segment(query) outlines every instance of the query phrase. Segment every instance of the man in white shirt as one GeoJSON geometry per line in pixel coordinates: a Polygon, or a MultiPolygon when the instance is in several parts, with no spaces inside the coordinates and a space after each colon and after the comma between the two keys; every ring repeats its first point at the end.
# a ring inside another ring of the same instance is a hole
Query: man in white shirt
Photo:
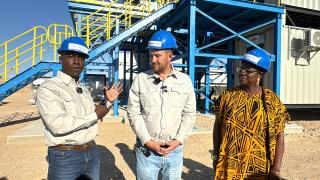
{"type": "Polygon", "coordinates": [[[157,180],[159,171],[161,171],[162,179],[181,179],[182,168],[183,164],[183,145],[184,141],[192,131],[195,119],[196,111],[196,103],[194,89],[191,80],[188,75],[175,70],[171,64],[171,60],[173,56],[173,49],[177,48],[176,40],[170,32],[164,31],[158,31],[153,35],[148,43],[148,47],[150,56],[151,70],[138,74],[134,80],[129,93],[128,106],[128,117],[134,132],[137,137],[137,141],[135,150],[137,162],[137,180],[157,180]]]}
{"type": "Polygon", "coordinates": [[[59,71],[57,76],[52,78],[41,84],[37,93],[37,107],[45,127],[45,143],[48,147],[48,163],[49,161],[48,176],[48,180],[76,179],[82,177],[93,180],[98,180],[99,176],[100,162],[98,149],[94,141],[98,131],[97,123],[98,119],[102,119],[110,109],[112,103],[122,91],[122,85],[118,84],[111,87],[111,89],[105,89],[105,95],[108,102],[109,106],[100,105],[95,106],[91,96],[87,88],[79,82],[79,76],[84,67],[85,59],[89,57],[87,47],[82,39],[78,37],[71,37],[64,40],[61,46],[58,50],[60,63],[62,64],[62,71],[59,71]]]}

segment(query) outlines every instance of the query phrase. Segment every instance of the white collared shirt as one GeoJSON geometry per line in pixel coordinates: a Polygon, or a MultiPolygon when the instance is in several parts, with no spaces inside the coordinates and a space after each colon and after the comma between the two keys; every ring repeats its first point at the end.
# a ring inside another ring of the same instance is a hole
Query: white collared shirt
{"type": "Polygon", "coordinates": [[[93,140],[96,136],[98,131],[97,126],[97,120],[98,118],[95,112],[95,106],[89,91],[85,86],[76,83],[74,79],[65,73],[59,71],[57,76],[52,78],[41,84],[37,92],[37,105],[39,113],[45,126],[45,144],[48,146],[54,146],[60,144],[65,144],[80,145],[93,140]],[[82,89],[82,93],[78,93],[76,90],[77,87],[82,89]]]}
{"type": "Polygon", "coordinates": [[[188,75],[177,71],[173,69],[172,73],[164,80],[160,80],[158,75],[154,74],[151,70],[138,74],[134,80],[129,93],[128,105],[127,110],[130,123],[136,135],[140,140],[143,145],[148,141],[151,140],[166,142],[176,139],[183,143],[191,132],[193,128],[196,116],[196,103],[194,89],[191,80],[188,75]]]}

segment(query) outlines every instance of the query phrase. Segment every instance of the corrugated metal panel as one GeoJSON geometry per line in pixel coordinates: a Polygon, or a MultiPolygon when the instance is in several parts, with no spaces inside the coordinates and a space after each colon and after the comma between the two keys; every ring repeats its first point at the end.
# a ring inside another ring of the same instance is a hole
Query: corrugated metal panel
{"type": "MultiPolygon", "coordinates": [[[[304,29],[291,29],[291,27],[284,27],[283,30],[282,48],[282,52],[281,75],[281,91],[280,93],[282,101],[287,104],[320,104],[320,75],[319,70],[320,64],[320,53],[311,53],[311,56],[315,56],[310,60],[310,64],[305,66],[300,65],[296,65],[296,55],[292,50],[301,48],[304,36],[304,29]]],[[[300,61],[305,61],[306,56],[304,56],[297,60],[298,64],[300,61]]]]}
{"type": "Polygon", "coordinates": [[[320,1],[318,0],[282,0],[281,3],[287,5],[299,7],[304,8],[316,10],[320,10],[320,1]]]}

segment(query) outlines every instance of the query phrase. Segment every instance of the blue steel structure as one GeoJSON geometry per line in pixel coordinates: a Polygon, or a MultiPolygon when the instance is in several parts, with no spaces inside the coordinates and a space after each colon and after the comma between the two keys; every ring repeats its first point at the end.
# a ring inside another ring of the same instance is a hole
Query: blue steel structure
{"type": "MultiPolygon", "coordinates": [[[[116,26],[115,36],[109,40],[105,41],[91,49],[89,53],[90,57],[86,61],[86,67],[96,68],[97,69],[102,69],[98,66],[102,66],[104,65],[99,63],[96,65],[92,66],[96,60],[100,58],[106,54],[112,54],[113,59],[112,63],[107,63],[112,66],[106,71],[112,71],[112,78],[111,78],[113,82],[118,82],[119,78],[119,44],[137,39],[135,36],[137,32],[144,30],[152,25],[154,21],[165,15],[170,11],[174,9],[174,4],[168,4],[159,10],[155,12],[149,16],[139,21],[129,28],[124,30],[120,32],[120,25],[116,26]]],[[[76,13],[78,19],[74,20],[77,21],[86,14],[88,14],[93,11],[99,10],[102,7],[95,5],[85,4],[70,2],[68,3],[71,14],[76,13]]],[[[118,116],[118,101],[114,101],[114,116],[118,116]]],[[[77,25],[80,27],[83,25],[79,24],[77,25]]],[[[90,74],[95,73],[93,72],[89,72],[90,74]]]]}
{"type": "MultiPolygon", "coordinates": [[[[262,4],[255,4],[251,2],[245,1],[219,0],[209,0],[201,1],[191,0],[189,10],[190,12],[189,21],[189,74],[194,83],[195,68],[197,68],[196,58],[202,57],[213,58],[227,58],[228,88],[233,84],[231,61],[242,57],[234,54],[233,39],[237,37],[253,47],[261,49],[259,46],[244,37],[243,34],[253,31],[271,24],[274,24],[274,30],[275,34],[274,38],[275,46],[275,51],[270,55],[274,63],[274,90],[278,95],[280,92],[280,69],[281,37],[281,27],[282,23],[281,19],[284,9],[280,7],[262,4]],[[196,31],[205,31],[207,30],[217,34],[217,40],[203,46],[198,46],[196,43],[200,36],[196,31]],[[224,54],[202,52],[205,49],[219,44],[221,43],[226,43],[228,51],[224,54]]],[[[205,113],[207,113],[209,105],[208,101],[212,101],[208,97],[208,85],[206,85],[205,102],[205,113]]]]}
{"type": "MultiPolygon", "coordinates": [[[[91,50],[88,63],[93,62],[101,55],[116,49],[115,54],[120,50],[133,53],[134,50],[138,55],[138,72],[142,70],[141,64],[140,53],[147,53],[145,49],[148,40],[155,31],[148,28],[154,25],[159,29],[166,29],[171,31],[177,39],[179,44],[179,53],[177,57],[182,58],[186,64],[180,64],[174,63],[174,67],[181,68],[185,71],[187,66],[187,72],[191,78],[196,92],[204,97],[204,113],[208,113],[210,109],[210,103],[214,102],[209,98],[210,74],[217,66],[210,64],[220,58],[228,59],[225,67],[228,79],[227,86],[232,88],[233,84],[233,76],[232,65],[233,61],[241,58],[241,54],[235,54],[235,40],[239,39],[256,48],[261,48],[246,38],[245,34],[268,26],[272,26],[275,32],[274,41],[274,52],[268,52],[273,62],[274,70],[274,82],[273,89],[278,95],[280,92],[280,72],[281,34],[282,16],[285,8],[274,5],[270,5],[241,0],[181,0],[177,3],[168,5],[136,23],[132,27],[121,32],[109,40],[91,50]],[[203,76],[205,77],[205,83],[201,88],[200,81],[203,76]]],[[[74,3],[69,3],[69,8],[71,13],[82,14],[87,14],[99,8],[97,5],[93,5],[74,3]]],[[[118,57],[115,57],[115,61],[111,62],[114,68],[114,81],[118,80],[118,57]]],[[[130,75],[137,70],[132,67],[132,55],[130,59],[131,64],[130,75]]],[[[115,110],[117,109],[117,105],[115,105],[115,110]]],[[[133,77],[130,77],[131,82],[133,77]]]]}
{"type": "Polygon", "coordinates": [[[48,62],[41,62],[30,68],[24,71],[10,80],[0,85],[0,101],[1,101],[15,92],[29,84],[38,78],[52,71],[55,75],[57,71],[61,69],[61,64],[48,62]]]}
{"type": "MultiPolygon", "coordinates": [[[[213,101],[209,99],[210,73],[216,69],[221,67],[221,65],[212,65],[212,61],[218,61],[219,58],[224,58],[228,60],[224,66],[228,79],[227,84],[228,88],[233,86],[233,61],[241,58],[241,54],[236,54],[235,40],[239,39],[254,47],[261,48],[244,37],[248,33],[266,27],[272,27],[274,31],[274,42],[273,53],[269,52],[273,61],[273,89],[279,96],[280,90],[280,65],[282,17],[284,9],[275,5],[260,4],[242,0],[181,0],[177,3],[172,3],[165,6],[146,17],[136,22],[130,27],[125,29],[119,25],[113,33],[115,35],[108,41],[101,39],[96,41],[89,52],[90,56],[86,63],[86,68],[83,76],[85,79],[85,74],[109,74],[116,83],[119,79],[119,51],[130,52],[130,69],[124,69],[124,72],[130,71],[130,83],[132,82],[133,74],[149,68],[146,65],[147,59],[142,59],[142,54],[147,52],[146,48],[148,40],[155,31],[159,29],[163,29],[170,30],[175,36],[179,45],[178,54],[175,59],[181,58],[183,63],[181,64],[174,63],[174,66],[189,74],[195,87],[195,91],[205,99],[204,106],[204,112],[208,114],[210,105],[213,101]],[[138,67],[134,68],[133,63],[134,52],[137,56],[138,67]],[[106,54],[111,54],[113,58],[106,61],[101,61],[106,54]],[[201,88],[201,78],[205,76],[205,83],[201,88]]],[[[42,62],[25,71],[9,81],[0,85],[0,101],[2,100],[39,77],[51,71],[55,72],[62,67],[58,64],[46,62],[42,62]]],[[[76,21],[101,8],[101,6],[88,3],[81,3],[69,2],[69,9],[74,21],[76,21]]],[[[114,103],[114,115],[118,116],[118,104],[114,103]]],[[[126,67],[127,60],[125,55],[124,67],[126,67]]],[[[83,25],[80,23],[77,25],[79,30],[83,25]]]]}

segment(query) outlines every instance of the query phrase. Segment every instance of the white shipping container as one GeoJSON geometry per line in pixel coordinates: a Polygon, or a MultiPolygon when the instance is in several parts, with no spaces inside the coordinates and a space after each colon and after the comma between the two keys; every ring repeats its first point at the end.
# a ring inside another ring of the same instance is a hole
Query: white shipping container
{"type": "Polygon", "coordinates": [[[320,53],[316,51],[310,53],[306,51],[302,54],[303,43],[305,36],[305,32],[309,29],[286,26],[285,25],[283,29],[282,44],[281,67],[281,76],[280,97],[283,102],[287,104],[320,104],[320,53]]]}
{"type": "Polygon", "coordinates": [[[281,3],[284,5],[289,5],[291,6],[304,8],[309,9],[316,10],[320,10],[320,1],[318,0],[281,0],[281,3]]]}

